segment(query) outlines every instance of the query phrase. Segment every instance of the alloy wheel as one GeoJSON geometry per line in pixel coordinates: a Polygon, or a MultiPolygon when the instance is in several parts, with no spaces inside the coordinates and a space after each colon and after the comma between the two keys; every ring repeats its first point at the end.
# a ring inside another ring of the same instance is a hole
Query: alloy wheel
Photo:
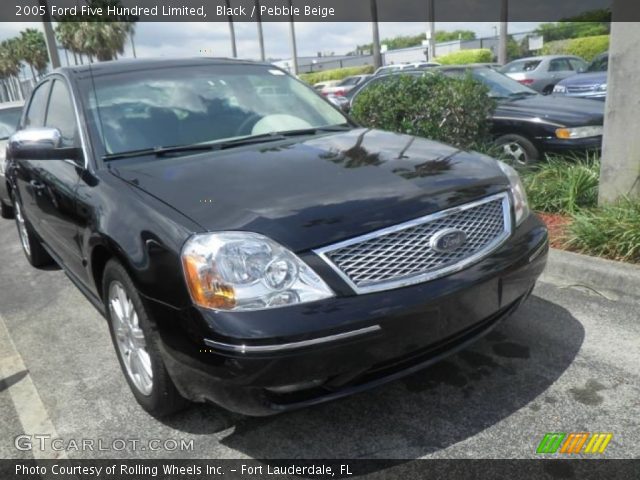
{"type": "Polygon", "coordinates": [[[115,281],[110,284],[108,302],[112,324],[118,350],[124,364],[127,375],[136,388],[144,395],[150,395],[153,388],[153,372],[151,364],[151,358],[147,349],[144,333],[139,324],[138,315],[129,296],[120,282],[115,281]]]}
{"type": "Polygon", "coordinates": [[[523,166],[527,165],[528,159],[527,153],[524,149],[519,143],[515,142],[506,143],[502,146],[504,154],[506,155],[507,159],[512,161],[518,164],[523,166]]]}

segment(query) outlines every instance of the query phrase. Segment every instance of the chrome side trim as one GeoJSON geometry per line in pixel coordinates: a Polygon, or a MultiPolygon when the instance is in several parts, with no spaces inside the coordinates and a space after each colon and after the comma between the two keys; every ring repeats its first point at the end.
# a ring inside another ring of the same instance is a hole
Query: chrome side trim
{"type": "Polygon", "coordinates": [[[543,119],[539,117],[530,118],[526,118],[505,116],[494,116],[490,118],[493,120],[502,120],[517,121],[533,123],[538,124],[548,125],[560,128],[564,128],[567,126],[565,125],[543,119]]]}
{"type": "Polygon", "coordinates": [[[323,259],[350,288],[357,294],[364,294],[394,289],[425,282],[457,272],[488,256],[503,244],[513,234],[513,226],[509,193],[505,191],[479,200],[412,220],[401,224],[379,230],[314,250],[312,251],[323,259]],[[386,281],[366,286],[358,286],[329,258],[328,254],[337,249],[426,223],[488,203],[498,199],[502,200],[503,219],[505,227],[503,234],[497,237],[482,250],[454,265],[432,272],[414,275],[409,277],[386,281]]]}
{"type": "Polygon", "coordinates": [[[374,325],[368,327],[327,336],[315,338],[307,340],[279,344],[261,345],[229,344],[208,339],[204,339],[204,343],[210,347],[232,352],[237,353],[265,353],[282,351],[302,348],[315,345],[332,342],[361,335],[381,330],[380,325],[374,325]]]}

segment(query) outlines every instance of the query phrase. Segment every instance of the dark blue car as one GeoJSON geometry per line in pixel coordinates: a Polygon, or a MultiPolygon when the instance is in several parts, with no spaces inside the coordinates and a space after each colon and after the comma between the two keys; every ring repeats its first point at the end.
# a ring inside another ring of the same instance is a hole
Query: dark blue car
{"type": "Polygon", "coordinates": [[[604,101],[606,97],[607,85],[608,53],[603,53],[596,57],[587,68],[584,72],[569,77],[559,82],[554,88],[553,93],[561,95],[595,99],[604,101]]]}

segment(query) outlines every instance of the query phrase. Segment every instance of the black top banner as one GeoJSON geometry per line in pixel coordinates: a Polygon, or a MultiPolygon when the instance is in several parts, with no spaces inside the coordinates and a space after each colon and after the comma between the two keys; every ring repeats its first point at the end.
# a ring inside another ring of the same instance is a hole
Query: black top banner
{"type": "MultiPolygon", "coordinates": [[[[428,21],[428,0],[211,0],[121,0],[117,2],[94,2],[86,0],[1,0],[0,5],[0,21],[11,22],[40,21],[48,16],[54,21],[62,17],[74,16],[82,20],[88,19],[110,21],[125,19],[133,19],[137,21],[169,21],[226,22],[230,20],[241,22],[252,21],[276,22],[293,20],[299,22],[370,22],[377,12],[378,22],[411,22],[428,21]]],[[[434,0],[434,21],[499,22],[505,12],[509,22],[554,21],[569,19],[577,21],[588,21],[601,20],[603,11],[611,11],[614,1],[618,9],[624,9],[624,15],[619,15],[618,21],[640,21],[638,2],[634,0],[434,0]]]]}

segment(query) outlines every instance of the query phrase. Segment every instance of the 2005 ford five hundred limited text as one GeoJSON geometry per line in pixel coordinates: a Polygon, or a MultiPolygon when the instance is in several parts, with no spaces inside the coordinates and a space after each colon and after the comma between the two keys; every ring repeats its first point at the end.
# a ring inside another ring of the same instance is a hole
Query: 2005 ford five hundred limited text
{"type": "Polygon", "coordinates": [[[26,104],[19,127],[9,142],[7,179],[21,243],[29,263],[37,267],[55,260],[107,320],[121,367],[138,402],[153,415],[166,415],[193,401],[210,401],[244,414],[263,415],[327,401],[387,382],[425,367],[476,340],[525,301],[545,265],[548,248],[546,228],[529,210],[521,183],[513,168],[487,157],[411,136],[359,128],[311,89],[274,66],[231,60],[194,59],[107,62],[58,70],[41,81],[26,104]]]}

